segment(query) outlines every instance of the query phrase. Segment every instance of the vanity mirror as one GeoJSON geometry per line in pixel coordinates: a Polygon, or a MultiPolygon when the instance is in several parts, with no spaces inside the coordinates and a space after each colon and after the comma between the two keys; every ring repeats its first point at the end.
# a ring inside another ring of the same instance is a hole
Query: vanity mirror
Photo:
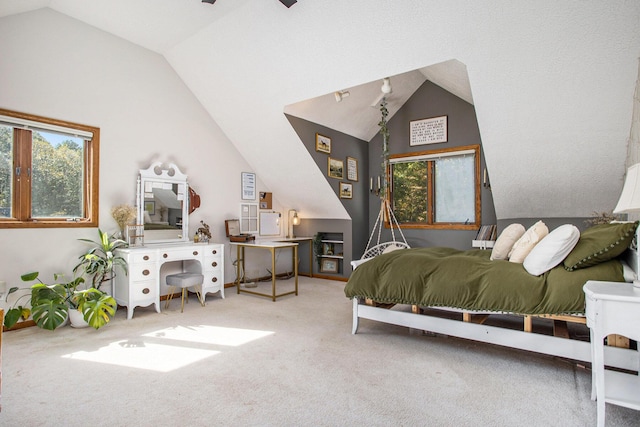
{"type": "Polygon", "coordinates": [[[171,163],[165,166],[160,162],[155,162],[148,169],[140,170],[137,186],[138,214],[138,224],[144,224],[144,243],[160,243],[188,241],[189,191],[187,176],[183,174],[175,164],[171,163]]]}

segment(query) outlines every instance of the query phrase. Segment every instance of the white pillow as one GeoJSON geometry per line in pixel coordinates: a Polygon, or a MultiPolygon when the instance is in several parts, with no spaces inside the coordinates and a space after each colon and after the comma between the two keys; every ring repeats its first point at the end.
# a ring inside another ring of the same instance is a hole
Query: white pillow
{"type": "Polygon", "coordinates": [[[386,254],[392,252],[396,250],[404,249],[404,247],[399,245],[392,244],[388,246],[381,252],[384,254],[386,254]]]}
{"type": "Polygon", "coordinates": [[[511,224],[504,229],[496,241],[490,257],[491,260],[507,260],[509,253],[516,241],[525,233],[525,227],[521,224],[511,224]]]}
{"type": "Polygon", "coordinates": [[[526,257],[523,263],[524,268],[531,274],[537,276],[541,275],[561,263],[576,245],[580,237],[580,233],[577,227],[571,224],[566,224],[556,228],[540,241],[531,251],[526,257]]]}
{"type": "Polygon", "coordinates": [[[548,233],[548,228],[542,221],[538,221],[526,231],[518,241],[514,245],[509,255],[509,262],[522,263],[526,257],[538,242],[542,240],[548,233]]]}
{"type": "Polygon", "coordinates": [[[148,211],[144,211],[144,223],[150,223],[152,222],[150,216],[149,212],[148,211]]]}

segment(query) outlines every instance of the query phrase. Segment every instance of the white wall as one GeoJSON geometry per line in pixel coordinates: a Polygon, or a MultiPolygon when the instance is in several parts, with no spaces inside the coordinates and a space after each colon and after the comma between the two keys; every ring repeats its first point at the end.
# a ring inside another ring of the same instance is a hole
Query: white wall
{"type": "MultiPolygon", "coordinates": [[[[41,9],[36,12],[0,18],[0,107],[99,127],[101,131],[100,194],[100,228],[113,233],[117,228],[110,214],[111,207],[117,204],[135,202],[135,184],[138,171],[154,161],[173,161],[189,176],[190,183],[201,196],[202,206],[190,216],[191,237],[202,219],[212,227],[214,242],[224,242],[224,219],[238,218],[241,193],[239,172],[252,170],[162,56],[142,48],[48,9],[41,9]]],[[[20,274],[40,270],[42,279],[51,280],[55,271],[69,274],[85,247],[76,239],[97,237],[97,229],[0,229],[0,279],[12,286],[20,285],[20,274]]],[[[227,256],[225,283],[233,280],[232,256],[227,256]]],[[[257,189],[269,191],[259,179],[257,189]]],[[[276,199],[274,209],[281,209],[276,199]]]]}

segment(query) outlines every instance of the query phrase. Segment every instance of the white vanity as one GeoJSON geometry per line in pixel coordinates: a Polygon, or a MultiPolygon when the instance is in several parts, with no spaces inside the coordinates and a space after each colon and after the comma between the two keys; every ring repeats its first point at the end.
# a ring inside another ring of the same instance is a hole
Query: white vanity
{"type": "Polygon", "coordinates": [[[120,273],[116,275],[113,293],[118,304],[127,307],[127,318],[132,319],[134,307],[155,305],[156,311],[160,312],[161,287],[164,283],[161,267],[166,263],[180,261],[183,272],[196,272],[204,275],[204,282],[201,289],[203,301],[208,293],[220,292],[220,296],[224,299],[224,244],[189,242],[189,216],[199,204],[190,201],[191,193],[186,176],[174,163],[164,164],[156,162],[147,169],[140,170],[137,182],[138,225],[144,225],[144,236],[135,235],[137,240],[140,236],[145,244],[118,250],[116,254],[126,259],[128,266],[128,274],[120,273]]]}
{"type": "Polygon", "coordinates": [[[205,278],[201,290],[203,299],[210,293],[220,292],[220,296],[224,299],[224,245],[211,243],[207,244],[187,242],[188,243],[157,244],[139,247],[134,247],[118,250],[118,255],[123,257],[128,263],[128,274],[118,274],[115,279],[114,297],[119,305],[127,307],[127,318],[132,319],[135,307],[155,304],[156,311],[160,313],[161,268],[164,263],[175,261],[182,261],[183,271],[188,272],[201,272],[205,278]]]}

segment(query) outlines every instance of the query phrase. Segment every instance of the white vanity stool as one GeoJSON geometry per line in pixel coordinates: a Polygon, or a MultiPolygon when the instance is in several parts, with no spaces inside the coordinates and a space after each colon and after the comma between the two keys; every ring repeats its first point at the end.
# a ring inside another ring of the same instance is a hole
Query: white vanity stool
{"type": "Polygon", "coordinates": [[[166,276],[166,281],[171,290],[165,305],[165,309],[167,309],[176,289],[181,287],[181,313],[183,312],[185,295],[190,287],[194,288],[200,302],[204,308],[204,297],[198,289],[203,284],[204,278],[203,274],[185,272],[185,273],[174,274],[166,276]]]}
{"type": "Polygon", "coordinates": [[[640,289],[629,283],[593,281],[588,281],[583,288],[585,295],[587,324],[590,330],[592,361],[592,399],[597,399],[597,425],[601,427],[605,426],[605,402],[634,409],[640,410],[640,377],[636,375],[605,369],[604,350],[603,339],[610,334],[619,334],[634,340],[640,340],[640,289]]]}

